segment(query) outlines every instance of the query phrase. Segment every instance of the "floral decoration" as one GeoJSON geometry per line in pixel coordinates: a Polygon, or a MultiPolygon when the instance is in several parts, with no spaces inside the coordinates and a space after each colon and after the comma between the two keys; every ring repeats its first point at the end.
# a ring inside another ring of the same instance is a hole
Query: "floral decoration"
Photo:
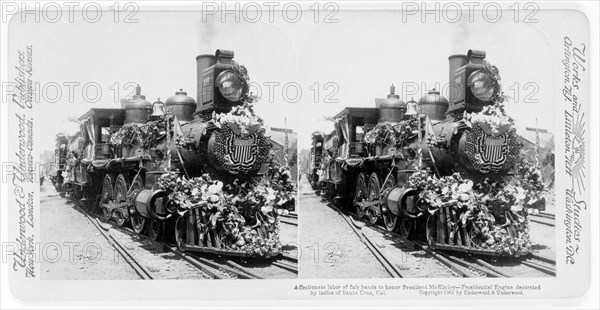
{"type": "Polygon", "coordinates": [[[528,214],[538,212],[537,208],[541,206],[542,195],[544,188],[539,169],[525,162],[521,162],[518,171],[518,175],[510,179],[491,182],[487,179],[479,185],[468,179],[463,179],[459,173],[439,178],[424,170],[416,172],[411,176],[405,186],[419,190],[419,202],[428,206],[429,213],[433,214],[443,207],[454,208],[460,216],[460,220],[469,232],[471,243],[476,248],[493,250],[500,255],[520,256],[529,253],[531,249],[528,214]]]}
{"type": "Polygon", "coordinates": [[[157,145],[158,140],[166,134],[167,129],[166,127],[167,121],[172,119],[172,116],[163,116],[159,119],[154,121],[150,121],[144,124],[137,124],[135,123],[123,126],[111,135],[109,142],[114,145],[140,146],[145,149],[149,149],[153,146],[157,145]]]}
{"type": "Polygon", "coordinates": [[[291,211],[295,209],[296,186],[292,179],[290,168],[280,164],[272,152],[268,161],[268,168],[267,175],[269,179],[268,185],[274,190],[276,196],[275,203],[275,208],[291,211]]]}
{"type": "Polygon", "coordinates": [[[256,116],[250,103],[247,103],[242,105],[233,107],[229,113],[219,113],[213,112],[212,119],[213,124],[218,128],[222,128],[224,126],[228,126],[237,134],[245,137],[260,129],[264,130],[263,124],[263,120],[256,116]]]}
{"type": "Polygon", "coordinates": [[[366,133],[363,139],[366,143],[380,145],[391,145],[397,147],[401,147],[407,143],[410,140],[417,136],[418,132],[418,124],[416,119],[411,119],[409,120],[405,120],[395,123],[386,122],[377,124],[374,128],[366,133]]]}
{"type": "Polygon", "coordinates": [[[488,135],[498,135],[514,127],[514,120],[507,115],[502,105],[500,104],[496,104],[483,107],[483,109],[479,112],[470,113],[464,112],[462,121],[467,127],[472,128],[476,125],[480,126],[488,135]]]}
{"type": "Polygon", "coordinates": [[[200,224],[207,232],[213,230],[219,235],[222,248],[245,252],[252,256],[272,257],[281,253],[281,243],[279,239],[279,224],[278,213],[273,209],[277,197],[274,190],[266,186],[250,182],[240,183],[236,180],[233,184],[224,186],[222,182],[211,179],[207,174],[189,179],[182,177],[178,171],[171,171],[162,175],[157,182],[158,188],[166,191],[170,200],[177,208],[180,215],[185,216],[192,208],[201,208],[202,212],[209,215],[208,222],[200,224]]]}

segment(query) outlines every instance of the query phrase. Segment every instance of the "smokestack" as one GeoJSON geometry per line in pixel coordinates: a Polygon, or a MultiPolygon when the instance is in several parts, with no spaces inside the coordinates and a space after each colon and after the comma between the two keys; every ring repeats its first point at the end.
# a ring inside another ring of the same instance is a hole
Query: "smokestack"
{"type": "MultiPolygon", "coordinates": [[[[452,105],[457,101],[457,99],[463,97],[458,94],[461,90],[461,85],[455,83],[455,77],[457,69],[465,66],[468,62],[467,55],[459,54],[449,56],[449,100],[452,105]]],[[[467,81],[462,81],[463,84],[467,81]]]]}
{"type": "MultiPolygon", "coordinates": [[[[204,103],[203,94],[203,72],[208,68],[216,64],[216,59],[215,55],[208,54],[204,54],[196,57],[197,67],[197,107],[196,112],[199,112],[204,103]]],[[[211,88],[209,91],[213,91],[211,88]]]]}

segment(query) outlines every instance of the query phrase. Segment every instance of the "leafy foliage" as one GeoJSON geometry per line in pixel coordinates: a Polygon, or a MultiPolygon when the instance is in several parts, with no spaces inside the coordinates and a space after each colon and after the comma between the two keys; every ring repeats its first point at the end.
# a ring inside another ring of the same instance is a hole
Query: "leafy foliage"
{"type": "Polygon", "coordinates": [[[274,189],[276,196],[275,204],[276,208],[291,211],[295,210],[296,185],[292,178],[292,174],[289,168],[280,164],[272,152],[268,161],[268,168],[267,175],[269,178],[269,186],[274,189]]]}
{"type": "Polygon", "coordinates": [[[416,136],[418,132],[418,125],[416,119],[411,119],[409,120],[405,120],[395,123],[386,122],[377,124],[374,128],[366,133],[363,140],[367,143],[381,145],[391,145],[397,147],[405,146],[408,141],[416,136]]]}
{"type": "Polygon", "coordinates": [[[211,179],[207,174],[189,179],[183,177],[176,171],[171,171],[162,175],[157,182],[159,188],[166,191],[172,203],[175,204],[180,214],[183,215],[193,208],[201,208],[204,213],[210,215],[209,220],[203,228],[207,230],[216,230],[221,237],[222,247],[233,250],[240,250],[252,255],[269,257],[278,255],[281,251],[281,243],[279,239],[279,224],[278,215],[273,206],[277,198],[274,190],[266,186],[248,182],[244,183],[235,182],[231,185],[224,186],[222,182],[211,179]],[[266,235],[261,236],[261,232],[266,232],[266,235]]]}
{"type": "Polygon", "coordinates": [[[123,126],[117,131],[111,135],[109,142],[114,145],[142,146],[144,149],[148,149],[156,145],[158,140],[163,136],[166,135],[167,129],[166,127],[167,121],[172,119],[171,115],[166,115],[155,121],[150,121],[144,124],[137,124],[135,123],[123,126]]]}
{"type": "Polygon", "coordinates": [[[473,184],[472,180],[464,179],[459,173],[439,178],[423,170],[414,173],[409,179],[405,186],[419,190],[419,203],[426,204],[430,213],[434,214],[442,207],[454,208],[460,216],[460,220],[468,229],[471,241],[476,247],[495,250],[499,254],[506,255],[519,256],[530,252],[531,246],[528,214],[537,212],[540,205],[544,188],[539,169],[525,162],[520,163],[517,176],[511,179],[492,182],[486,179],[482,184],[473,184]]]}
{"type": "Polygon", "coordinates": [[[468,113],[465,110],[463,117],[463,122],[467,127],[472,128],[476,125],[479,125],[487,134],[494,135],[507,131],[514,126],[514,120],[506,114],[502,105],[500,104],[494,104],[496,105],[484,106],[480,112],[468,113]]]}
{"type": "Polygon", "coordinates": [[[247,103],[242,105],[233,107],[229,113],[219,113],[213,112],[212,119],[213,124],[218,128],[221,128],[226,125],[230,124],[234,126],[234,127],[230,129],[238,131],[235,133],[244,137],[259,129],[263,128],[263,120],[256,116],[250,103],[247,103]]]}

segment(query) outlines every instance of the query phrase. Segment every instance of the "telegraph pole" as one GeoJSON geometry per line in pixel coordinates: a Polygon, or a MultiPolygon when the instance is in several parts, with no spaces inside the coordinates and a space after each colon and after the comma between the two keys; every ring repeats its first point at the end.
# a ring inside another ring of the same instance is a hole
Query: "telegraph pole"
{"type": "Polygon", "coordinates": [[[539,156],[540,142],[539,133],[548,133],[548,130],[544,129],[539,129],[538,126],[538,120],[539,119],[535,118],[536,124],[535,128],[527,127],[526,126],[526,130],[530,131],[534,131],[536,133],[535,152],[535,160],[536,166],[540,167],[539,166],[539,156]]]}
{"type": "Polygon", "coordinates": [[[287,169],[289,164],[288,152],[289,148],[288,141],[288,133],[287,122],[287,118],[284,118],[285,126],[285,133],[284,152],[284,164],[287,169]]]}

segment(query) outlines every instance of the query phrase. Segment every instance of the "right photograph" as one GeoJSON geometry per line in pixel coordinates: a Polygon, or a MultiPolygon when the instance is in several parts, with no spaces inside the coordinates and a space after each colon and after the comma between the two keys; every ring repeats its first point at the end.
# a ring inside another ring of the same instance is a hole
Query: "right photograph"
{"type": "MultiPolygon", "coordinates": [[[[300,193],[300,278],[352,278],[555,277],[555,243],[553,102],[543,102],[545,87],[552,84],[552,77],[539,76],[526,82],[516,68],[524,62],[534,67],[546,59],[544,55],[514,61],[514,47],[506,48],[507,42],[490,41],[466,46],[471,42],[477,42],[477,32],[469,34],[468,28],[457,25],[457,31],[445,30],[451,33],[466,36],[445,47],[421,51],[418,59],[413,51],[397,50],[392,61],[384,57],[360,58],[352,65],[354,80],[333,74],[339,88],[338,101],[311,111],[304,117],[311,126],[299,137],[300,193]],[[386,84],[373,67],[390,77],[386,84]],[[413,72],[416,77],[429,76],[422,79],[408,78],[413,72]]],[[[349,51],[345,58],[363,54],[359,51],[349,51]]],[[[436,41],[435,36],[427,37],[428,31],[422,31],[427,41],[436,41]]],[[[321,71],[338,72],[331,64],[321,71]]]]}

